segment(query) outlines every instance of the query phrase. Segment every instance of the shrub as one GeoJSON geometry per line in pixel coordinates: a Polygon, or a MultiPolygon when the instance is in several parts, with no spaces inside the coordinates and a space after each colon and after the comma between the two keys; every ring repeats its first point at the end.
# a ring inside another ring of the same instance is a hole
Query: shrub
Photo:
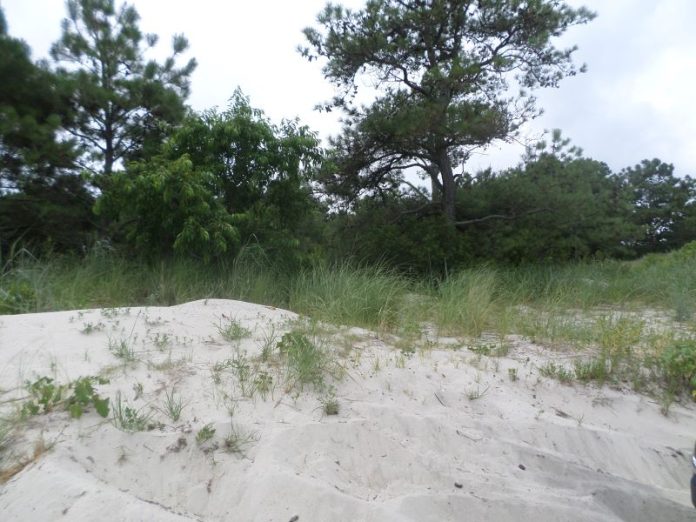
{"type": "Polygon", "coordinates": [[[659,362],[666,384],[668,392],[676,394],[687,392],[696,400],[696,340],[692,339],[682,339],[676,341],[665,349],[660,358],[659,362]]]}

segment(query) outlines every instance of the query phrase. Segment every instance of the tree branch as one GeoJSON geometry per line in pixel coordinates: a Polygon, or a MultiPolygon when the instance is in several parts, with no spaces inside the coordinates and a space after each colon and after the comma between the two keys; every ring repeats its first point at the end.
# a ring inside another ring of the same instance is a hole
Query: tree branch
{"type": "Polygon", "coordinates": [[[473,224],[476,224],[492,220],[514,220],[523,217],[543,212],[551,212],[551,208],[540,208],[524,212],[520,214],[506,215],[498,214],[494,214],[478,218],[454,222],[454,225],[458,227],[462,227],[473,224]]]}

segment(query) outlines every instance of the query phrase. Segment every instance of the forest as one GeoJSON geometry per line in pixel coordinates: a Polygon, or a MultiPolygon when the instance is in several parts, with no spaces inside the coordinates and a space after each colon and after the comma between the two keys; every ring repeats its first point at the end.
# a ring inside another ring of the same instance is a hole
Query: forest
{"type": "MultiPolygon", "coordinates": [[[[652,254],[674,251],[696,239],[696,181],[661,159],[645,158],[615,173],[599,158],[589,158],[557,129],[530,148],[515,168],[467,172],[467,161],[475,150],[516,135],[522,125],[540,113],[533,95],[535,88],[560,86],[564,78],[585,72],[573,59],[574,48],[558,49],[553,41],[570,27],[592,21],[594,13],[559,2],[481,2],[466,11],[449,2],[371,1],[359,12],[328,4],[298,50],[309,60],[321,60],[326,80],[336,86],[333,100],[317,100],[319,109],[343,111],[343,131],[326,143],[298,120],[272,121],[240,90],[232,85],[228,107],[197,112],[186,105],[195,64],[184,35],[174,36],[169,57],[161,61],[146,59],[147,51],[158,43],[157,35],[141,33],[136,8],[109,0],[69,0],[61,38],[51,47],[51,61],[33,61],[28,45],[11,35],[11,22],[0,17],[0,312],[13,313],[79,306],[167,302],[212,295],[241,297],[288,306],[294,281],[308,273],[371,270],[431,286],[458,272],[484,267],[502,274],[526,272],[554,274],[572,267],[611,267],[652,254]],[[368,74],[379,85],[379,94],[367,105],[356,102],[359,76],[368,74]],[[103,277],[104,263],[140,282],[110,284],[103,277]],[[173,277],[188,280],[189,291],[163,291],[154,288],[173,277]],[[65,280],[80,280],[92,265],[96,280],[81,291],[65,280]],[[231,285],[222,281],[231,276],[246,282],[231,285]],[[276,281],[259,290],[266,275],[276,281]]],[[[688,291],[677,281],[662,292],[667,300],[688,291]]]]}

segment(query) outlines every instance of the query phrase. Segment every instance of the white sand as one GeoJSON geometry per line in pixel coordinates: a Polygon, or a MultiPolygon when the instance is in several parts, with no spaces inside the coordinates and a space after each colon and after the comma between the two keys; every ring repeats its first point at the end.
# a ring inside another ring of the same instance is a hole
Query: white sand
{"type": "MultiPolygon", "coordinates": [[[[16,439],[13,451],[30,450],[40,438],[54,446],[0,488],[1,521],[96,520],[161,521],[207,520],[220,521],[504,521],[679,521],[696,519],[689,497],[690,454],[696,433],[696,408],[674,405],[666,418],[654,400],[625,391],[566,385],[539,376],[535,364],[548,355],[539,348],[517,340],[506,358],[477,357],[468,350],[441,346],[406,359],[372,333],[355,329],[345,337],[354,347],[342,360],[348,375],[334,386],[341,411],[335,416],[324,416],[317,392],[284,393],[283,375],[273,372],[274,390],[267,398],[245,399],[230,370],[222,373],[216,385],[210,368],[241,350],[253,361],[272,328],[282,335],[294,313],[235,301],[209,300],[167,308],[51,313],[0,317],[0,402],[25,393],[10,389],[44,374],[62,382],[110,371],[110,383],[99,388],[103,396],[114,398],[118,390],[128,403],[146,411],[163,403],[165,391],[174,388],[187,401],[180,421],[173,422],[160,412],[153,413],[164,428],[127,434],[91,410],[75,421],[62,411],[35,417],[16,439]],[[215,326],[223,315],[237,319],[253,333],[238,346],[222,340],[215,326]],[[240,433],[256,435],[243,456],[214,449],[230,431],[231,422],[240,433]],[[108,338],[129,338],[140,361],[125,366],[108,350],[108,338]],[[195,434],[207,423],[215,424],[215,438],[200,447],[195,434]],[[237,401],[231,421],[225,393],[237,401]],[[516,368],[518,379],[511,382],[507,368],[516,368]],[[142,384],[142,397],[135,399],[137,383],[142,384]],[[153,366],[168,360],[174,362],[167,368],[153,366]],[[90,322],[98,331],[82,333],[90,322]],[[469,398],[477,391],[486,393],[475,401],[469,398]]],[[[346,342],[336,340],[331,349],[346,351],[346,342]]],[[[4,402],[0,407],[5,413],[18,403],[4,402]]]]}

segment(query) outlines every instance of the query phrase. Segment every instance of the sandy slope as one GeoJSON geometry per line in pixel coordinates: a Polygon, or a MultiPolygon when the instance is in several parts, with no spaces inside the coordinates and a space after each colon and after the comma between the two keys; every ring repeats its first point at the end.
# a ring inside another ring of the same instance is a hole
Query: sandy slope
{"type": "MultiPolygon", "coordinates": [[[[548,355],[539,348],[516,339],[508,357],[492,359],[437,343],[432,350],[406,358],[372,333],[355,329],[333,340],[330,348],[340,353],[347,375],[335,388],[341,411],[335,416],[324,416],[317,392],[284,393],[283,368],[269,368],[276,385],[268,397],[245,398],[231,371],[222,372],[216,385],[212,366],[244,351],[252,362],[267,336],[287,332],[294,313],[234,301],[210,300],[166,308],[51,313],[0,317],[0,400],[7,401],[22,392],[11,387],[45,374],[63,382],[83,376],[107,373],[112,381],[99,389],[112,400],[118,390],[130,404],[147,411],[162,404],[166,390],[174,388],[187,400],[181,420],[175,423],[158,411],[154,417],[165,425],[150,432],[125,433],[91,411],[75,422],[60,412],[34,418],[14,443],[14,451],[29,450],[40,437],[53,447],[0,488],[0,518],[4,521],[77,520],[182,521],[186,520],[293,521],[414,521],[485,520],[682,521],[696,518],[687,490],[690,473],[689,453],[696,435],[696,408],[675,406],[668,419],[660,414],[658,405],[648,398],[617,390],[565,385],[539,377],[535,364],[548,355]],[[236,318],[253,333],[237,345],[222,340],[215,326],[223,316],[236,318]],[[233,424],[238,433],[254,435],[243,456],[218,449],[233,424]],[[140,362],[124,365],[108,350],[108,339],[129,338],[140,362]],[[214,439],[200,446],[195,435],[208,422],[217,427],[214,439]],[[518,379],[511,382],[507,368],[516,368],[518,379]]],[[[17,403],[2,402],[5,413],[17,403]]]]}

